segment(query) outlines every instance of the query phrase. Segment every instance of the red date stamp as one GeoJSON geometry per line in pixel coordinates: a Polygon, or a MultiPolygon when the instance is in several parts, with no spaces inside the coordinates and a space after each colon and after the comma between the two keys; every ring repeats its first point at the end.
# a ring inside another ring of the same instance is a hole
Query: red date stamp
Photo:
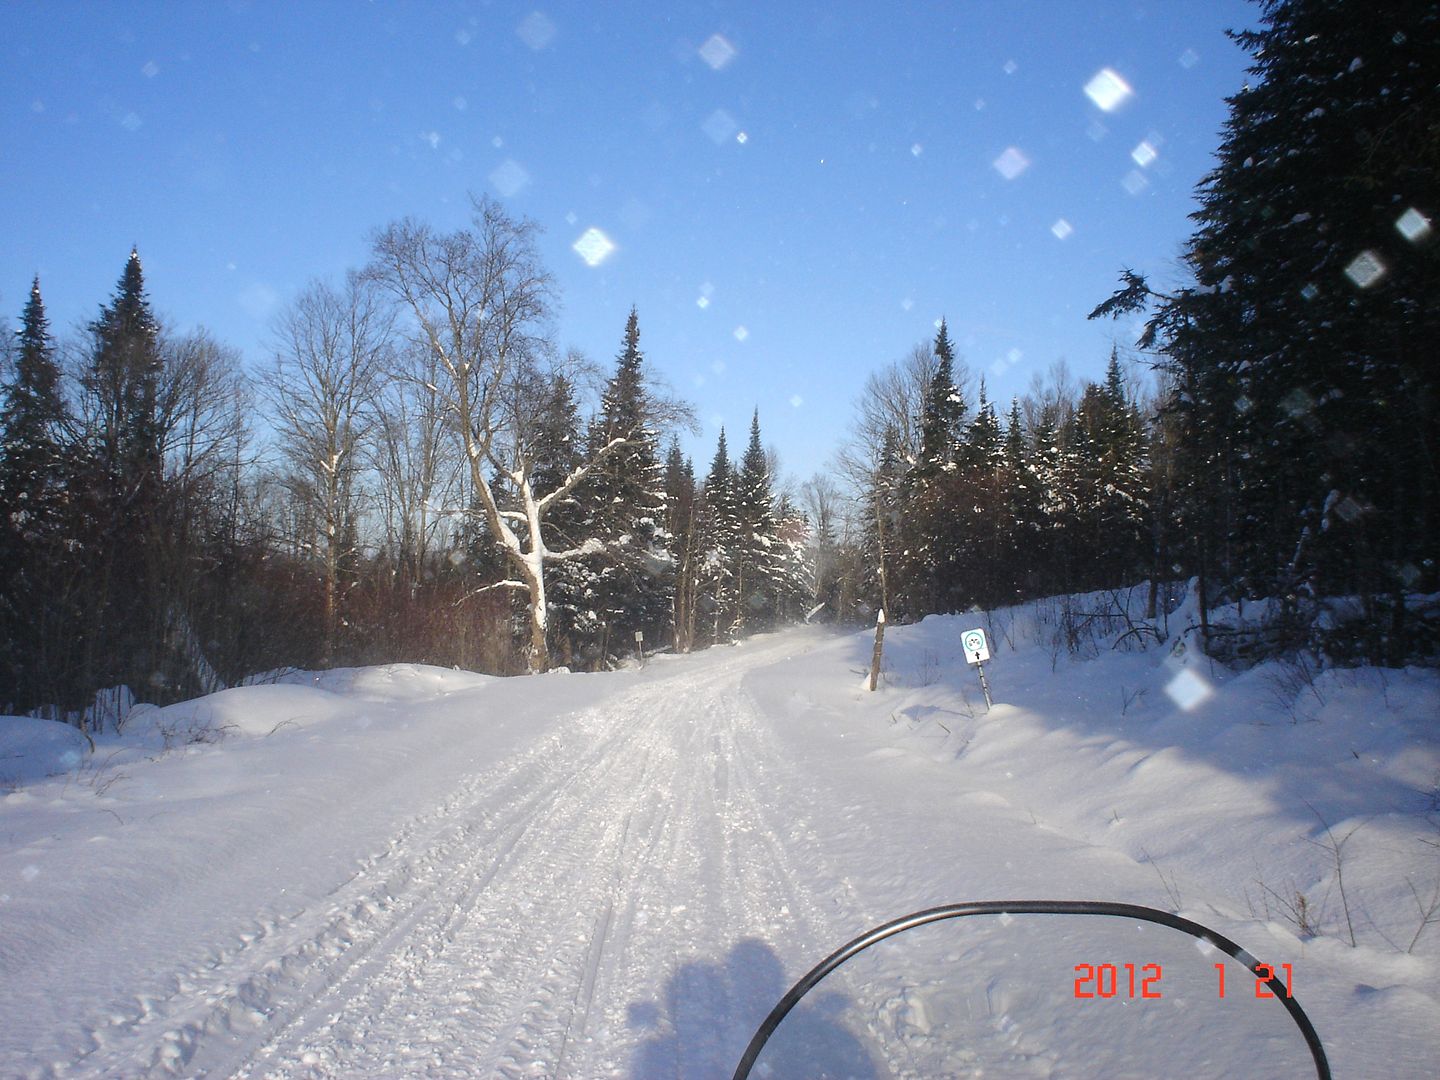
{"type": "MultiPolygon", "coordinates": [[[[1160,964],[1095,964],[1082,963],[1074,965],[1075,974],[1073,996],[1077,999],[1119,999],[1155,1000],[1163,997],[1161,986],[1163,970],[1160,964]]],[[[1254,997],[1262,999],[1277,997],[1269,984],[1278,982],[1283,971],[1283,997],[1292,997],[1293,970],[1289,963],[1279,965],[1259,964],[1255,967],[1254,997]]],[[[1226,997],[1226,964],[1216,962],[1213,966],[1217,975],[1217,998],[1226,997]]]]}

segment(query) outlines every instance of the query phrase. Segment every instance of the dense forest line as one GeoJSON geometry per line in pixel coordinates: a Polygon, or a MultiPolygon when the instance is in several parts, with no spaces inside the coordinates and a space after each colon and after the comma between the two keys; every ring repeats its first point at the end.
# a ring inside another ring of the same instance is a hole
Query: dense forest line
{"type": "Polygon", "coordinates": [[[1287,652],[1320,662],[1432,663],[1440,647],[1434,543],[1437,495],[1435,381],[1440,285],[1433,221],[1440,195],[1440,13],[1429,3],[1352,15],[1348,3],[1267,2],[1261,29],[1238,37],[1255,58],[1252,84],[1237,95],[1182,258],[1186,284],[1165,289],[1128,270],[1091,316],[1142,315],[1139,361],[1155,372],[1140,390],[1113,353],[1103,381],[1078,386],[1060,366],[1002,409],[967,374],[942,320],[933,339],[869,378],[835,468],[800,485],[782,486],[755,415],[744,451],[733,460],[723,432],[703,477],[679,448],[692,411],[655,382],[640,345],[640,313],[631,310],[608,371],[553,345],[553,285],[536,254],[533,225],[479,199],[470,226],[446,234],[406,219],[374,234],[370,262],[339,283],[316,283],[288,303],[273,327],[274,355],[261,373],[203,330],[176,334],[156,322],[135,251],[111,299],[76,340],[53,337],[37,279],[5,349],[0,426],[0,712],[46,709],[77,716],[101,688],[124,685],[151,701],[182,699],[274,669],[413,660],[498,672],[604,665],[639,648],[701,648],[799,618],[909,619],[1042,595],[1195,579],[1202,614],[1220,604],[1268,600],[1263,626],[1241,642],[1202,626],[1206,647],[1227,658],[1287,652]]]}

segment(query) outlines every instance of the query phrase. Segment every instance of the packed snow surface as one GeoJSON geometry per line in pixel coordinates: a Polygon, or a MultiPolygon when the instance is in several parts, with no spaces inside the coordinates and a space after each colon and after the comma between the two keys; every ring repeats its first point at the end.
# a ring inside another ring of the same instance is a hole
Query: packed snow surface
{"type": "MultiPolygon", "coordinates": [[[[0,718],[0,1075],[23,1077],[728,1077],[768,1009],[800,975],[845,941],[900,914],[963,900],[1107,899],[1175,911],[1232,938],[1285,976],[1322,1038],[1336,1076],[1436,1077],[1440,1066],[1440,830],[1436,827],[1440,699],[1434,672],[1354,670],[1309,677],[1278,664],[1230,672],[1189,651],[1115,630],[1063,649],[1056,605],[890,627],[881,689],[865,691],[871,636],[806,627],[619,672],[498,679],[413,665],[300,674],[163,709],[135,709],[123,732],[87,744],[40,722],[0,718]],[[960,652],[960,633],[977,625],[990,633],[992,709],[960,652]]],[[[1235,961],[1169,928],[1113,918],[1010,915],[936,923],[875,946],[830,976],[785,1020],[757,1064],[754,1076],[1218,1077],[1315,1075],[1309,1052],[1281,1002],[1256,998],[1253,977],[1235,961]]]]}

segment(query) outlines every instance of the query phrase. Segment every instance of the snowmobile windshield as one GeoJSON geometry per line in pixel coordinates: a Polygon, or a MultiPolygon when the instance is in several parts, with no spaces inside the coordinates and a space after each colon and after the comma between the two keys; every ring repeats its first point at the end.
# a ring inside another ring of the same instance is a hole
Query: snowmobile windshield
{"type": "Polygon", "coordinates": [[[1270,1077],[1330,1077],[1329,1066],[1318,1034],[1298,1002],[1304,973],[1293,963],[1268,962],[1223,935],[1183,917],[1137,905],[1075,901],[999,901],[946,905],[890,921],[852,940],[819,963],[780,1000],[756,1032],[733,1076],[866,1078],[960,1076],[1135,1077],[1180,1076],[1196,1080],[1246,1075],[1261,1066],[1270,1077]]]}

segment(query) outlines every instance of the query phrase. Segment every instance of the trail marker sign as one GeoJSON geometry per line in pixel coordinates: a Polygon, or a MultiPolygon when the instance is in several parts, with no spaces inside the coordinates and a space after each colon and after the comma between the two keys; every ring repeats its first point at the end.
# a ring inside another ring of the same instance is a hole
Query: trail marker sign
{"type": "Polygon", "coordinates": [[[968,664],[975,665],[988,711],[992,704],[991,698],[982,663],[991,659],[984,630],[978,628],[962,632],[962,647],[968,664]]]}
{"type": "Polygon", "coordinates": [[[962,637],[962,647],[968,664],[979,664],[991,659],[985,632],[981,629],[973,629],[963,632],[962,637]]]}

